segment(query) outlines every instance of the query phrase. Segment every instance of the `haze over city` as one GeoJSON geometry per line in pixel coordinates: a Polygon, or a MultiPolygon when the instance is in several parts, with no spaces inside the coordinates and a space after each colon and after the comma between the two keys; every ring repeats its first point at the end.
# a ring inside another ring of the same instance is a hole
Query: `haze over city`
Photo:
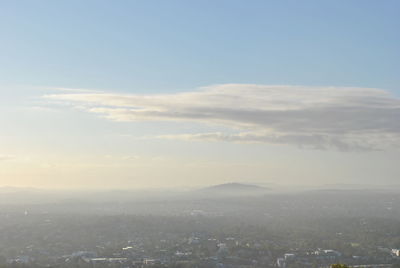
{"type": "Polygon", "coordinates": [[[400,75],[400,1],[394,0],[279,0],[123,0],[115,1],[93,0],[0,0],[0,268],[400,268],[400,75]]]}

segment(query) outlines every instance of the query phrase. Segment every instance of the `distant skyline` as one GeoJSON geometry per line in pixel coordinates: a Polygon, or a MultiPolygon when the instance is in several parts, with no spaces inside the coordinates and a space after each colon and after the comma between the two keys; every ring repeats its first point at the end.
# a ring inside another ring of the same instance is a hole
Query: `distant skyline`
{"type": "Polygon", "coordinates": [[[0,1],[0,186],[51,188],[146,188],[193,187],[231,182],[295,185],[347,184],[398,184],[400,171],[400,75],[399,1],[198,1],[43,1],[0,1]]]}

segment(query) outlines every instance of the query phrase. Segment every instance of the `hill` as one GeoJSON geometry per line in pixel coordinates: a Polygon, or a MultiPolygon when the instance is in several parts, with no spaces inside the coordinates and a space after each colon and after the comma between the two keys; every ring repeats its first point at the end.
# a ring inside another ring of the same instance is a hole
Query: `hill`
{"type": "Polygon", "coordinates": [[[221,184],[208,187],[198,190],[198,193],[204,194],[208,194],[229,195],[250,195],[266,193],[266,192],[270,190],[268,188],[250,184],[234,183],[224,183],[226,184],[221,184]]]}

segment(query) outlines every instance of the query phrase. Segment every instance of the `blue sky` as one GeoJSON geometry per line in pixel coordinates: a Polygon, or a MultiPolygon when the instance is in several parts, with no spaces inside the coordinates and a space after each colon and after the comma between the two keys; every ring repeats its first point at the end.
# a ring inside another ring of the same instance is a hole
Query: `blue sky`
{"type": "Polygon", "coordinates": [[[148,187],[191,186],[232,181],[272,182],[294,184],[375,183],[378,176],[383,183],[396,183],[399,171],[395,159],[400,156],[397,147],[400,137],[399,116],[400,76],[399,0],[365,1],[361,0],[321,1],[11,1],[0,1],[0,166],[0,185],[51,187],[148,187]],[[110,182],[109,177],[120,178],[110,182]]]}
{"type": "Polygon", "coordinates": [[[119,1],[115,4],[108,1],[2,1],[1,6],[1,82],[6,85],[19,84],[23,85],[77,87],[139,92],[180,91],[211,84],[230,83],[352,86],[383,88],[397,92],[399,84],[399,26],[398,12],[400,5],[398,1],[379,1],[165,1],[119,1]]]}

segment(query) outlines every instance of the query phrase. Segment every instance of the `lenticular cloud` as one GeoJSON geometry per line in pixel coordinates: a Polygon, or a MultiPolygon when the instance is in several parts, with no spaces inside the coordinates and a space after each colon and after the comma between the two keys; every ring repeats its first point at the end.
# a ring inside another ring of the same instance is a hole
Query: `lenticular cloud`
{"type": "Polygon", "coordinates": [[[227,84],[206,87],[193,91],[170,94],[136,95],[97,93],[75,93],[46,95],[45,98],[82,106],[89,112],[98,113],[111,120],[118,121],[171,121],[194,122],[224,126],[233,130],[226,133],[203,133],[171,135],[164,133],[158,138],[193,140],[219,141],[251,143],[289,144],[307,148],[324,149],[333,148],[344,151],[363,151],[383,149],[400,145],[400,100],[394,97],[384,90],[367,88],[333,87],[279,86],[238,84],[227,84]]]}

